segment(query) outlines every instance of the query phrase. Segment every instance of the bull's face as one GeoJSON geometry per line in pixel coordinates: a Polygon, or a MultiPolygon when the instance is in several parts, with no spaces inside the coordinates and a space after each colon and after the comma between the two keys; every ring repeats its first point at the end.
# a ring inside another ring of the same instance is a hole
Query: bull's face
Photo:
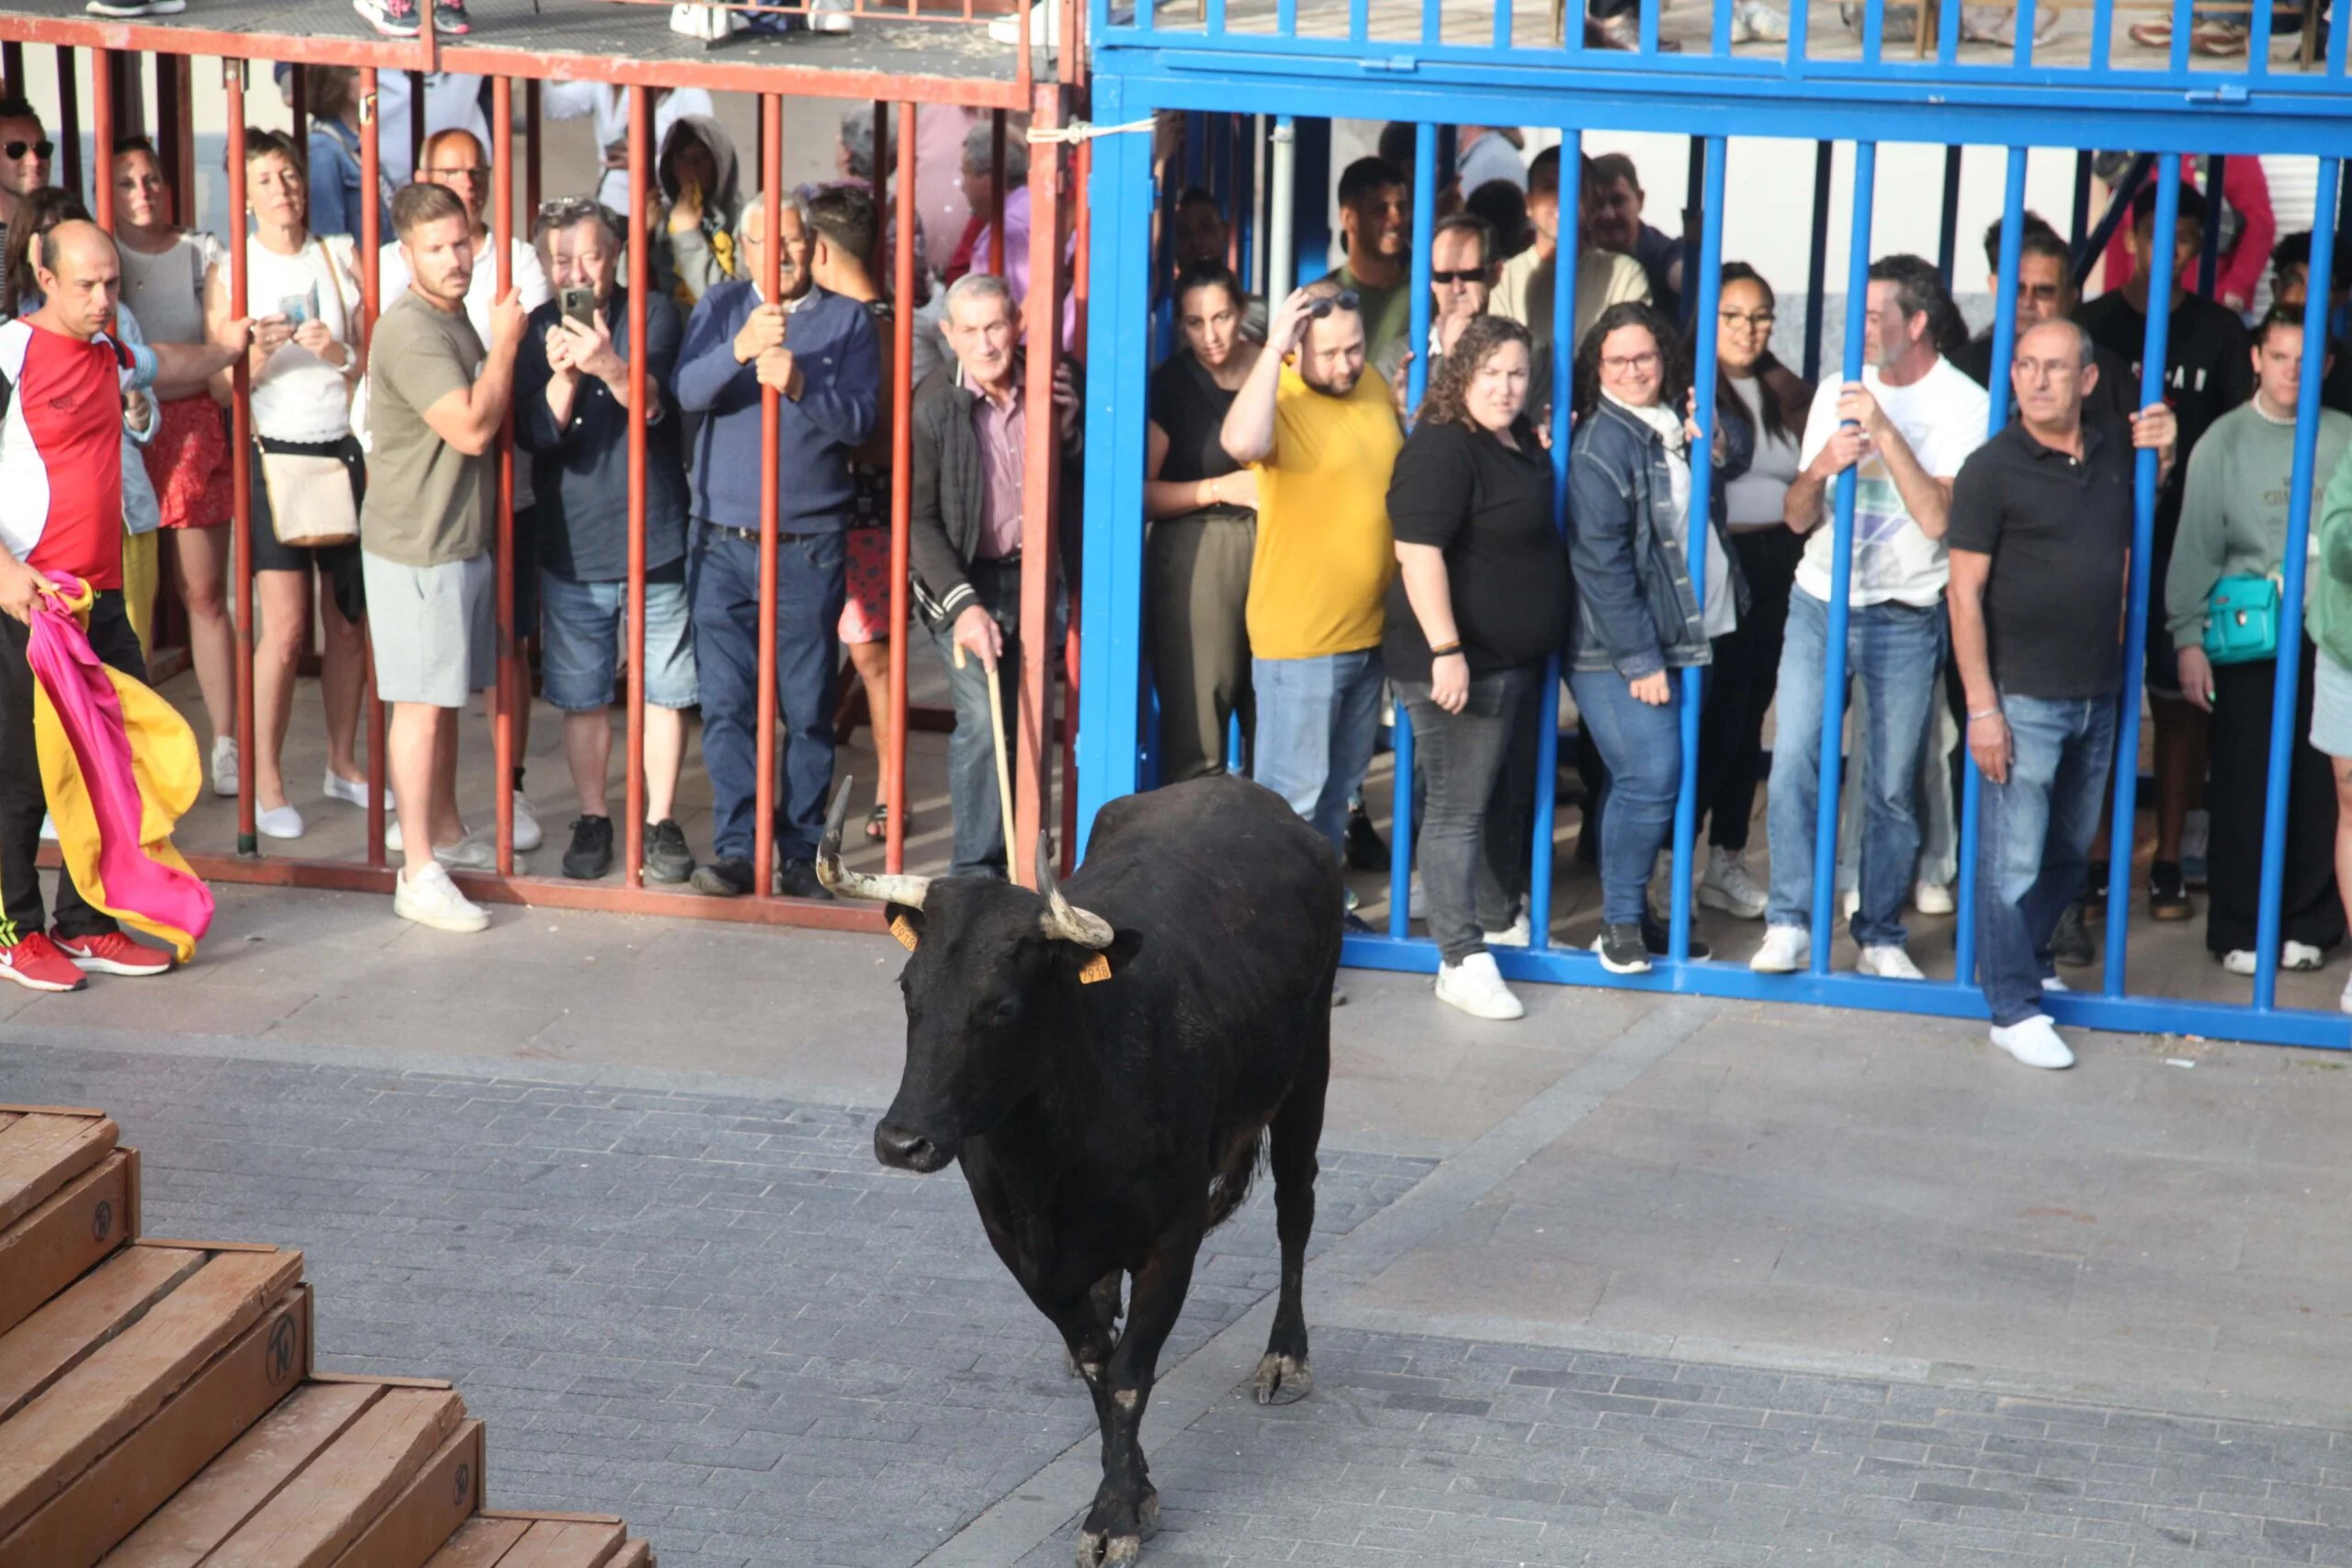
{"type": "Polygon", "coordinates": [[[875,1134],[876,1156],[886,1165],[919,1172],[936,1171],[956,1158],[964,1138],[987,1134],[1040,1085],[1068,1032],[1078,982],[1111,959],[1077,942],[1051,935],[1044,929],[1046,901],[1033,891],[983,878],[953,878],[931,882],[922,909],[889,907],[893,929],[914,948],[899,979],[908,1016],[907,1056],[900,1087],[875,1134]]]}

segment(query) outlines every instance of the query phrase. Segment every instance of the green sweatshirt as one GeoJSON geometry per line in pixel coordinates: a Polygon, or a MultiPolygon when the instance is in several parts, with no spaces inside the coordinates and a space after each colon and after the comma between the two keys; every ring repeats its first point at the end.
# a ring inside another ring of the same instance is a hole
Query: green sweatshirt
{"type": "Polygon", "coordinates": [[[2352,457],[2336,462],[2324,492],[2318,529],[2319,557],[2312,564],[2306,588],[2308,629],[2315,644],[2342,668],[2352,669],[2352,457]]]}
{"type": "MultiPolygon", "coordinates": [[[[2179,525],[2165,585],[2165,615],[2176,648],[2201,646],[2207,604],[2216,582],[2227,576],[2266,576],[2281,569],[2288,532],[2288,503],[2295,431],[2293,423],[2273,421],[2250,400],[2218,419],[2197,444],[2189,461],[2179,525]]],[[[2352,416],[2323,408],[2315,447],[2312,487],[2312,537],[2316,545],[2323,514],[2322,494],[2352,443],[2352,416]]],[[[2311,597],[2314,639],[2318,638],[2318,602],[2311,597]]],[[[2352,490],[2346,490],[2344,503],[2352,506],[2352,490]]]]}

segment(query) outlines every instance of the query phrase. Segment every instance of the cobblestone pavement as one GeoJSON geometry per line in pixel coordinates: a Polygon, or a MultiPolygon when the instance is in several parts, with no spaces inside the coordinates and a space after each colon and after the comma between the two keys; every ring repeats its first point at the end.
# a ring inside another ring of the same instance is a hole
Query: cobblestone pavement
{"type": "MultiPolygon", "coordinates": [[[[672,1568],[911,1563],[1092,1431],[1088,1402],[1063,1372],[1059,1348],[987,1250],[960,1180],[885,1172],[866,1151],[872,1113],[780,1101],[190,1056],[0,1048],[0,1099],[106,1105],[144,1152],[148,1233],[273,1240],[303,1247],[318,1288],[321,1359],[330,1369],[449,1376],[491,1427],[490,1489],[497,1505],[622,1509],[672,1568]]],[[[1167,1514],[1147,1565],[1592,1564],[2129,1564],[2352,1563],[2352,1433],[2150,1415],[1904,1382],[1862,1381],[1324,1325],[1316,1331],[1314,1398],[1272,1411],[1234,1393],[1151,1451],[1167,1514]]],[[[1273,1286],[1272,1219],[1263,1197],[1212,1242],[1165,1368],[1244,1313],[1273,1286]]],[[[1326,1149],[1317,1250],[1326,1250],[1431,1171],[1431,1162],[1326,1149]]],[[[1021,1561],[1067,1563],[1071,1525],[1021,1561]]]]}

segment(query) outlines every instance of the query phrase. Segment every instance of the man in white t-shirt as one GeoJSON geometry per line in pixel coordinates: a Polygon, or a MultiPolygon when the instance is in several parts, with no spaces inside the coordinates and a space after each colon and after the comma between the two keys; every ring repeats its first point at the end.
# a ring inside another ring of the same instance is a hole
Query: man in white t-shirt
{"type": "MultiPolygon", "coordinates": [[[[465,205],[471,223],[474,265],[464,301],[465,313],[484,343],[491,341],[491,310],[498,292],[498,277],[485,214],[493,170],[484,144],[469,130],[452,128],[431,134],[421,148],[415,183],[439,185],[452,190],[465,205]]],[[[518,641],[537,635],[538,575],[535,503],[527,461],[518,461],[514,468],[514,628],[518,641]]],[[[517,660],[518,691],[514,701],[514,840],[517,852],[529,852],[543,842],[543,830],[525,794],[522,758],[526,752],[530,710],[528,674],[517,660]]],[[[526,317],[552,297],[538,254],[526,238],[532,226],[528,215],[513,226],[510,277],[526,317]]],[[[379,299],[395,300],[411,284],[411,273],[398,241],[385,244],[379,254],[379,299]]]]}
{"type": "Polygon", "coordinates": [[[1809,536],[1792,596],[1778,685],[1778,716],[1768,807],[1771,873],[1766,939],[1750,965],[1761,973],[1793,972],[1808,964],[1834,543],[1834,484],[1848,468],[1856,471],[1847,642],[1848,671],[1866,695],[1851,775],[1863,792],[1859,908],[1851,921],[1860,973],[1892,978],[1922,978],[1906,953],[1900,916],[1921,841],[1914,793],[1945,656],[1946,526],[1953,477],[1987,434],[1988,394],[1937,352],[1934,326],[1952,306],[1935,266],[1914,255],[1894,255],[1870,267],[1862,380],[1824,383],[1810,412],[1798,476],[1787,491],[1782,513],[1790,527],[1809,536]]]}

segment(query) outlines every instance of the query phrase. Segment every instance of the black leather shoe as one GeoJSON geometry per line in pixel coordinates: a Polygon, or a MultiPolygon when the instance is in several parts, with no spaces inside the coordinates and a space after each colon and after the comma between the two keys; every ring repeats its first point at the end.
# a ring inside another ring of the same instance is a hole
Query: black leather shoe
{"type": "Polygon", "coordinates": [[[831,901],[834,896],[820,884],[811,862],[788,858],[782,861],[775,882],[776,891],[786,897],[820,901],[831,901]]]}
{"type": "Polygon", "coordinates": [[[728,857],[705,863],[693,872],[689,882],[695,891],[712,897],[738,897],[749,895],[754,884],[749,859],[741,857],[728,857]]]}

